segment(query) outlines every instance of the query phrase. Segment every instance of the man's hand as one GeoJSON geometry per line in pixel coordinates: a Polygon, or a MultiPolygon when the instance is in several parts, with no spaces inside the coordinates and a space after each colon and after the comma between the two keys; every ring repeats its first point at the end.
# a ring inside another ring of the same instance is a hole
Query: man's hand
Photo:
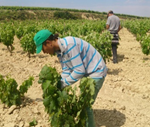
{"type": "Polygon", "coordinates": [[[109,25],[107,23],[106,28],[107,29],[109,29],[109,25]]]}
{"type": "Polygon", "coordinates": [[[61,89],[62,89],[68,86],[62,79],[61,82],[61,89]]]}
{"type": "Polygon", "coordinates": [[[118,33],[121,29],[121,26],[120,24],[118,31],[118,33]]]}

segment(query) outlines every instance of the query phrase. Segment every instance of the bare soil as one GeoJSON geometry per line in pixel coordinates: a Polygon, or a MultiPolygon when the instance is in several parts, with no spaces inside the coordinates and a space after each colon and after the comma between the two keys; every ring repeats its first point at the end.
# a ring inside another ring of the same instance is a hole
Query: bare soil
{"type": "MultiPolygon", "coordinates": [[[[95,102],[93,106],[96,124],[96,127],[150,127],[150,56],[145,56],[141,50],[140,43],[136,41],[136,39],[127,29],[123,28],[119,34],[121,39],[118,48],[118,64],[113,64],[111,60],[107,63],[108,70],[108,74],[95,102]]],[[[42,91],[41,86],[38,82],[38,76],[41,69],[45,64],[51,65],[52,67],[56,67],[57,71],[61,73],[61,67],[56,56],[51,57],[51,56],[41,53],[37,55],[32,55],[30,60],[20,46],[19,41],[15,36],[14,45],[15,49],[11,57],[5,46],[0,42],[0,74],[5,76],[9,75],[16,80],[19,85],[30,76],[34,76],[34,80],[33,84],[25,95],[25,99],[23,103],[20,108],[15,106],[8,108],[0,103],[0,127],[29,127],[29,122],[33,121],[34,119],[38,121],[37,127],[49,127],[50,125],[48,120],[49,118],[44,109],[42,98],[42,91]]]]}

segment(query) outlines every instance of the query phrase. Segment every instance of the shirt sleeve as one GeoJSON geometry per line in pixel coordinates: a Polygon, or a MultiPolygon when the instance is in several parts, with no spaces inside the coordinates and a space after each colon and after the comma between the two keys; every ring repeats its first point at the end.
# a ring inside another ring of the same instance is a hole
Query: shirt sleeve
{"type": "Polygon", "coordinates": [[[62,58],[60,54],[57,54],[57,56],[61,64],[62,69],[61,78],[61,88],[63,88],[67,86],[68,85],[65,81],[65,77],[66,79],[71,73],[71,69],[66,66],[67,65],[62,62],[62,58]]]}
{"type": "Polygon", "coordinates": [[[73,44],[75,45],[69,45],[65,55],[69,58],[65,61],[62,61],[61,64],[65,67],[61,70],[63,70],[62,74],[63,82],[65,82],[65,84],[70,85],[74,83],[80,79],[85,75],[85,68],[82,61],[80,54],[80,50],[77,45],[73,44]]]}
{"type": "Polygon", "coordinates": [[[108,17],[106,24],[109,25],[110,25],[110,18],[108,17]]]}

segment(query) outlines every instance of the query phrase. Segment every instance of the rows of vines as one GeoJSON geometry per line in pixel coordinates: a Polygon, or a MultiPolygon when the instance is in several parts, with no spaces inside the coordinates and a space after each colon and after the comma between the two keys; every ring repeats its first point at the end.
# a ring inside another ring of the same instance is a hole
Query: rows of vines
{"type": "MultiPolygon", "coordinates": [[[[105,21],[98,21],[76,20],[49,20],[45,21],[13,21],[2,23],[0,25],[0,42],[4,44],[13,56],[13,51],[16,48],[13,46],[14,38],[15,34],[19,40],[21,46],[23,51],[27,52],[28,56],[36,52],[35,42],[34,44],[33,38],[36,33],[37,32],[42,29],[47,29],[54,33],[58,33],[61,38],[68,36],[72,36],[79,37],[91,43],[102,55],[105,60],[111,58],[111,41],[112,37],[109,32],[105,30],[105,21]]],[[[92,97],[94,93],[94,89],[95,85],[94,80],[87,78],[83,78],[79,86],[80,92],[79,96],[76,95],[76,88],[72,89],[70,86],[65,89],[60,89],[60,82],[61,76],[57,73],[55,69],[47,66],[44,66],[41,71],[39,75],[39,81],[42,85],[43,93],[43,103],[47,112],[50,116],[51,126],[54,127],[62,127],[60,126],[69,127],[84,127],[87,117],[85,107],[91,107],[93,101],[92,97]]],[[[14,105],[20,105],[23,99],[25,93],[32,84],[33,77],[31,77],[27,80],[23,82],[21,86],[17,89],[18,84],[15,80],[9,77],[4,77],[0,75],[0,101],[10,107],[10,106],[14,105]]],[[[37,125],[36,121],[34,121],[29,124],[37,125]]]]}
{"type": "MultiPolygon", "coordinates": [[[[15,34],[20,41],[21,48],[22,46],[23,51],[27,52],[28,56],[36,52],[35,42],[34,44],[33,38],[36,33],[37,32],[42,29],[47,29],[54,33],[58,33],[61,38],[68,36],[73,36],[81,38],[92,44],[101,54],[106,62],[111,56],[111,43],[112,35],[105,29],[106,21],[100,21],[78,20],[50,20],[38,21],[34,20],[34,21],[27,20],[22,22],[16,21],[4,22],[0,24],[0,42],[4,44],[12,55],[15,48],[13,45],[14,39],[15,34]]],[[[86,110],[85,112],[85,107],[91,107],[93,101],[92,97],[94,93],[95,84],[93,80],[88,78],[83,78],[79,86],[80,90],[80,95],[77,97],[75,93],[76,89],[72,89],[68,87],[64,89],[60,89],[60,81],[61,77],[56,71],[56,69],[46,66],[44,66],[41,71],[39,75],[39,83],[42,84],[43,94],[43,103],[47,112],[50,116],[51,124],[52,127],[59,127],[63,125],[65,127],[82,127],[85,125],[85,121],[87,117],[86,110]]],[[[32,85],[33,77],[31,77],[27,80],[23,82],[21,86],[17,89],[18,84],[15,80],[9,77],[4,77],[0,74],[0,96],[1,102],[6,104],[7,106],[16,105],[20,105],[25,92],[27,92],[28,88],[32,85]]],[[[149,20],[126,20],[123,25],[128,28],[136,37],[138,41],[140,41],[141,46],[144,54],[149,55],[150,53],[150,35],[146,34],[150,31],[150,25],[149,20]]]]}
{"type": "Polygon", "coordinates": [[[144,54],[149,55],[150,53],[150,33],[149,35],[150,27],[150,21],[148,20],[128,20],[124,22],[124,26],[132,33],[134,34],[137,40],[138,41],[139,41],[141,45],[142,51],[144,54]]]}
{"type": "Polygon", "coordinates": [[[24,21],[20,22],[16,21],[6,22],[8,23],[2,23],[0,26],[0,36],[1,42],[3,42],[8,48],[11,53],[12,53],[13,49],[13,38],[15,34],[20,40],[20,42],[21,46],[26,53],[27,51],[27,53],[30,58],[30,55],[35,53],[35,45],[33,41],[33,38],[36,32],[42,29],[47,29],[51,31],[53,33],[58,33],[61,38],[68,36],[72,36],[81,38],[87,41],[93,45],[101,54],[105,60],[110,58],[112,54],[111,53],[111,41],[112,37],[109,33],[109,32],[105,30],[105,21],[98,21],[78,20],[56,20],[32,21],[28,20],[30,21],[24,21]]]}

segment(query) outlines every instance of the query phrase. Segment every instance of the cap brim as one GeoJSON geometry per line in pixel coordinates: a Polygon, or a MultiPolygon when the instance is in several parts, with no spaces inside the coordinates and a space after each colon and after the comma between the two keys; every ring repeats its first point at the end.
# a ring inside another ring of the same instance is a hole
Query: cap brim
{"type": "Polygon", "coordinates": [[[37,47],[36,48],[36,54],[39,54],[42,50],[42,44],[37,47]]]}

